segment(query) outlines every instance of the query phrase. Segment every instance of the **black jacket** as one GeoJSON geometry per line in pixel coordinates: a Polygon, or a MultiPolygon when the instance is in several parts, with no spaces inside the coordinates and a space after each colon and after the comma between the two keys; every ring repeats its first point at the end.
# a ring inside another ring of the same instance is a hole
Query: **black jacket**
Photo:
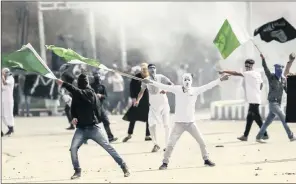
{"type": "Polygon", "coordinates": [[[71,111],[72,118],[77,118],[78,122],[76,126],[78,128],[83,128],[87,127],[92,126],[99,123],[99,121],[101,113],[100,106],[100,102],[97,98],[94,92],[91,88],[81,89],[77,88],[72,85],[68,83],[64,82],[62,86],[72,94],[72,98],[71,111]]]}
{"type": "Polygon", "coordinates": [[[102,105],[104,101],[107,97],[107,92],[105,86],[103,84],[99,84],[94,82],[94,83],[91,84],[91,86],[95,93],[98,94],[104,95],[104,97],[100,98],[100,101],[102,105]]]}

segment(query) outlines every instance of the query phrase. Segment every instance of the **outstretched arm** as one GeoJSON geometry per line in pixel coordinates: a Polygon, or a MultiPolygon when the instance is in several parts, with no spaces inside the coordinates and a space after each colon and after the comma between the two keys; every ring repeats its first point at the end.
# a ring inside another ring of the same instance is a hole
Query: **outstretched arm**
{"type": "Polygon", "coordinates": [[[243,74],[241,72],[231,71],[220,71],[219,74],[227,74],[235,76],[242,76],[243,78],[243,74]]]}
{"type": "Polygon", "coordinates": [[[152,85],[159,88],[164,90],[168,92],[175,93],[179,90],[178,89],[177,86],[172,85],[168,85],[160,83],[155,81],[149,80],[148,85],[152,85]]]}
{"type": "Polygon", "coordinates": [[[193,93],[196,95],[198,95],[203,93],[208,90],[209,90],[218,85],[221,83],[221,79],[220,78],[218,79],[213,81],[205,85],[198,87],[193,88],[193,93]]]}

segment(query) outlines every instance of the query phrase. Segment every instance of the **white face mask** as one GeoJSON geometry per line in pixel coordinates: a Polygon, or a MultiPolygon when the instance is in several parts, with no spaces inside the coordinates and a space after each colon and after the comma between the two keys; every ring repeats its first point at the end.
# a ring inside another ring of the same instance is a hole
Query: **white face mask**
{"type": "Polygon", "coordinates": [[[192,75],[189,73],[185,73],[185,75],[184,73],[182,77],[183,87],[187,89],[191,88],[192,84],[192,75]]]}

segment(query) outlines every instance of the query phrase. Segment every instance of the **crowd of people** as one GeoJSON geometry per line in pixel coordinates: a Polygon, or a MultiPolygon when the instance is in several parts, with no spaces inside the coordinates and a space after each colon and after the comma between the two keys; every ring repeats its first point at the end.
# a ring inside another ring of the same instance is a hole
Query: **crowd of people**
{"type": "MultiPolygon", "coordinates": [[[[153,64],[142,63],[139,67],[131,68],[130,73],[135,77],[127,82],[119,73],[109,73],[107,79],[105,83],[112,86],[112,91],[118,98],[111,107],[111,112],[117,111],[124,114],[122,119],[129,122],[129,126],[127,131],[127,135],[121,142],[127,142],[132,138],[133,132],[137,121],[145,122],[146,126],[145,137],[144,141],[153,141],[153,148],[151,152],[156,152],[161,148],[157,136],[156,130],[158,124],[164,126],[164,134],[165,138],[163,162],[159,168],[161,170],[167,169],[171,155],[176,144],[184,131],[189,132],[199,145],[205,165],[213,167],[216,164],[210,160],[204,139],[202,134],[195,123],[195,107],[198,96],[221,84],[221,82],[228,80],[230,75],[243,77],[245,81],[246,95],[249,107],[244,134],[237,138],[242,141],[248,141],[248,136],[254,119],[260,128],[256,141],[262,143],[269,139],[269,134],[267,134],[267,128],[272,122],[277,115],[283,125],[288,137],[291,142],[296,140],[296,138],[289,127],[285,117],[285,113],[281,109],[283,91],[286,91],[287,85],[286,79],[293,75],[289,71],[292,64],[295,59],[295,54],[292,53],[289,58],[285,72],[283,70],[284,66],[277,64],[274,65],[274,73],[272,73],[268,67],[264,56],[261,54],[263,68],[269,83],[269,91],[268,95],[269,107],[269,113],[267,118],[263,124],[260,114],[259,109],[261,102],[261,92],[263,83],[261,74],[253,69],[255,61],[249,58],[245,62],[245,72],[228,71],[226,70],[218,72],[222,75],[217,79],[198,87],[192,87],[194,79],[192,74],[185,71],[182,75],[181,80],[175,82],[169,77],[156,72],[157,65],[153,64]],[[169,100],[167,96],[168,93],[173,93],[175,97],[175,116],[172,125],[170,122],[170,111],[169,100]],[[125,86],[129,87],[129,95],[124,94],[125,86]],[[131,104],[127,105],[125,100],[131,98],[131,104]],[[128,107],[127,111],[123,112],[124,106],[128,107]]],[[[102,79],[106,78],[100,71],[93,71],[91,75],[85,70],[80,73],[77,78],[69,75],[66,71],[69,65],[65,64],[61,69],[61,79],[56,80],[57,85],[61,87],[61,96],[65,103],[65,111],[70,125],[69,130],[75,130],[70,149],[72,162],[75,172],[71,179],[75,179],[81,177],[81,168],[78,159],[77,153],[82,144],[87,142],[88,139],[92,139],[105,149],[109,153],[122,169],[125,177],[129,177],[130,173],[128,166],[110,143],[118,140],[112,133],[105,103],[109,96],[102,79]],[[98,124],[103,123],[107,136],[104,136],[104,130],[98,124]]],[[[11,72],[8,68],[3,68],[2,74],[2,105],[9,108],[2,108],[2,114],[3,122],[8,126],[8,131],[5,135],[10,135],[14,132],[13,103],[13,97],[14,79],[11,72]]]]}

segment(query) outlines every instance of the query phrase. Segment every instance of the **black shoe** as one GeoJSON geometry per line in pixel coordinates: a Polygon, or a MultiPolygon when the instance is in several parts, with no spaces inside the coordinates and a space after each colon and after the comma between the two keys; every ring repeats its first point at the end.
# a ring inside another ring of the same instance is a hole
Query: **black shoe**
{"type": "Polygon", "coordinates": [[[118,138],[114,137],[116,138],[109,138],[109,143],[110,143],[114,142],[118,140],[118,138]]]}
{"type": "Polygon", "coordinates": [[[151,152],[156,152],[161,148],[157,145],[154,145],[154,146],[151,152]]]}
{"type": "Polygon", "coordinates": [[[127,142],[130,138],[131,140],[131,138],[130,134],[129,136],[125,137],[122,142],[127,142]]]}
{"type": "Polygon", "coordinates": [[[145,141],[152,141],[152,138],[148,136],[146,136],[145,139],[145,141]]]}
{"type": "Polygon", "coordinates": [[[74,130],[75,128],[72,124],[70,127],[66,128],[66,130],[74,130]]]}
{"type": "Polygon", "coordinates": [[[81,169],[75,169],[75,173],[74,174],[71,178],[71,180],[77,179],[81,177],[81,169]]]}
{"type": "Polygon", "coordinates": [[[263,136],[262,139],[264,140],[268,140],[269,138],[269,136],[267,135],[265,136],[263,136]]]}
{"type": "Polygon", "coordinates": [[[124,166],[122,168],[123,174],[124,172],[124,177],[129,177],[130,176],[130,172],[126,164],[124,164],[124,166]]]}
{"type": "Polygon", "coordinates": [[[245,137],[244,135],[242,136],[237,138],[238,140],[243,141],[248,141],[248,137],[245,137]]]}
{"type": "Polygon", "coordinates": [[[213,162],[209,160],[205,160],[204,163],[204,165],[208,166],[213,167],[215,166],[215,162],[214,164],[213,162]]]}
{"type": "Polygon", "coordinates": [[[1,130],[1,137],[5,136],[4,135],[4,134],[1,130]]]}
{"type": "Polygon", "coordinates": [[[6,136],[11,136],[14,132],[14,128],[12,127],[8,127],[9,130],[8,131],[5,135],[6,136]]]}
{"type": "Polygon", "coordinates": [[[166,170],[168,166],[168,164],[167,163],[163,163],[159,168],[159,170],[166,170]]]}

